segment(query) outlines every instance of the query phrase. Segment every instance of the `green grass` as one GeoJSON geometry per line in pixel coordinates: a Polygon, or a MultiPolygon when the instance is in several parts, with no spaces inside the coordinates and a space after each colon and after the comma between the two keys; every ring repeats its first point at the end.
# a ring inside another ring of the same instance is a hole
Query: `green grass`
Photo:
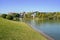
{"type": "Polygon", "coordinates": [[[39,35],[41,34],[37,32],[30,27],[26,24],[23,22],[18,22],[5,19],[1,18],[0,19],[0,40],[48,40],[46,38],[41,35],[39,35]]]}

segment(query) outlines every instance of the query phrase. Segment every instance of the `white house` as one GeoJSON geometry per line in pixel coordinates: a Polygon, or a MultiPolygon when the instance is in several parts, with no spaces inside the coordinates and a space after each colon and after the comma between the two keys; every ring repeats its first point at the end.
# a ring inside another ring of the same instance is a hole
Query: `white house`
{"type": "Polygon", "coordinates": [[[31,15],[34,19],[36,15],[36,13],[33,13],[33,14],[31,15]]]}

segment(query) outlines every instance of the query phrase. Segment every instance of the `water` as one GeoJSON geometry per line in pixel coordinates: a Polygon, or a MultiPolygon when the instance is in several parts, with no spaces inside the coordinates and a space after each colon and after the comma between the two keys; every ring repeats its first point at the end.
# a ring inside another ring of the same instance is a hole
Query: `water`
{"type": "Polygon", "coordinates": [[[37,20],[25,20],[23,21],[33,26],[32,27],[32,28],[37,29],[39,32],[39,30],[43,31],[43,32],[56,40],[60,40],[60,21],[52,20],[47,20],[43,21],[37,20]]]}

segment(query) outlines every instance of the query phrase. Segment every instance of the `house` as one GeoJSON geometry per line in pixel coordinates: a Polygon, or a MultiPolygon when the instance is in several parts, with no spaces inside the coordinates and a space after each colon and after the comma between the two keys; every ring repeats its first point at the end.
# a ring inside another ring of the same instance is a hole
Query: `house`
{"type": "Polygon", "coordinates": [[[36,15],[36,14],[34,11],[33,14],[31,15],[34,19],[36,15]]]}
{"type": "Polygon", "coordinates": [[[25,12],[21,13],[20,14],[20,18],[23,18],[25,16],[25,12]]]}

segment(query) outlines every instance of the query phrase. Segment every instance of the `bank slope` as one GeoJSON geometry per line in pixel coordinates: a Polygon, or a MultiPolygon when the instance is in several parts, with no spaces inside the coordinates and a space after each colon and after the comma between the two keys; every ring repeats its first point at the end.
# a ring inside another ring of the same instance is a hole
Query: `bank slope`
{"type": "Polygon", "coordinates": [[[41,34],[37,32],[30,27],[26,24],[24,22],[20,22],[12,21],[1,18],[0,19],[0,40],[48,40],[41,35],[39,35],[41,34]]]}

